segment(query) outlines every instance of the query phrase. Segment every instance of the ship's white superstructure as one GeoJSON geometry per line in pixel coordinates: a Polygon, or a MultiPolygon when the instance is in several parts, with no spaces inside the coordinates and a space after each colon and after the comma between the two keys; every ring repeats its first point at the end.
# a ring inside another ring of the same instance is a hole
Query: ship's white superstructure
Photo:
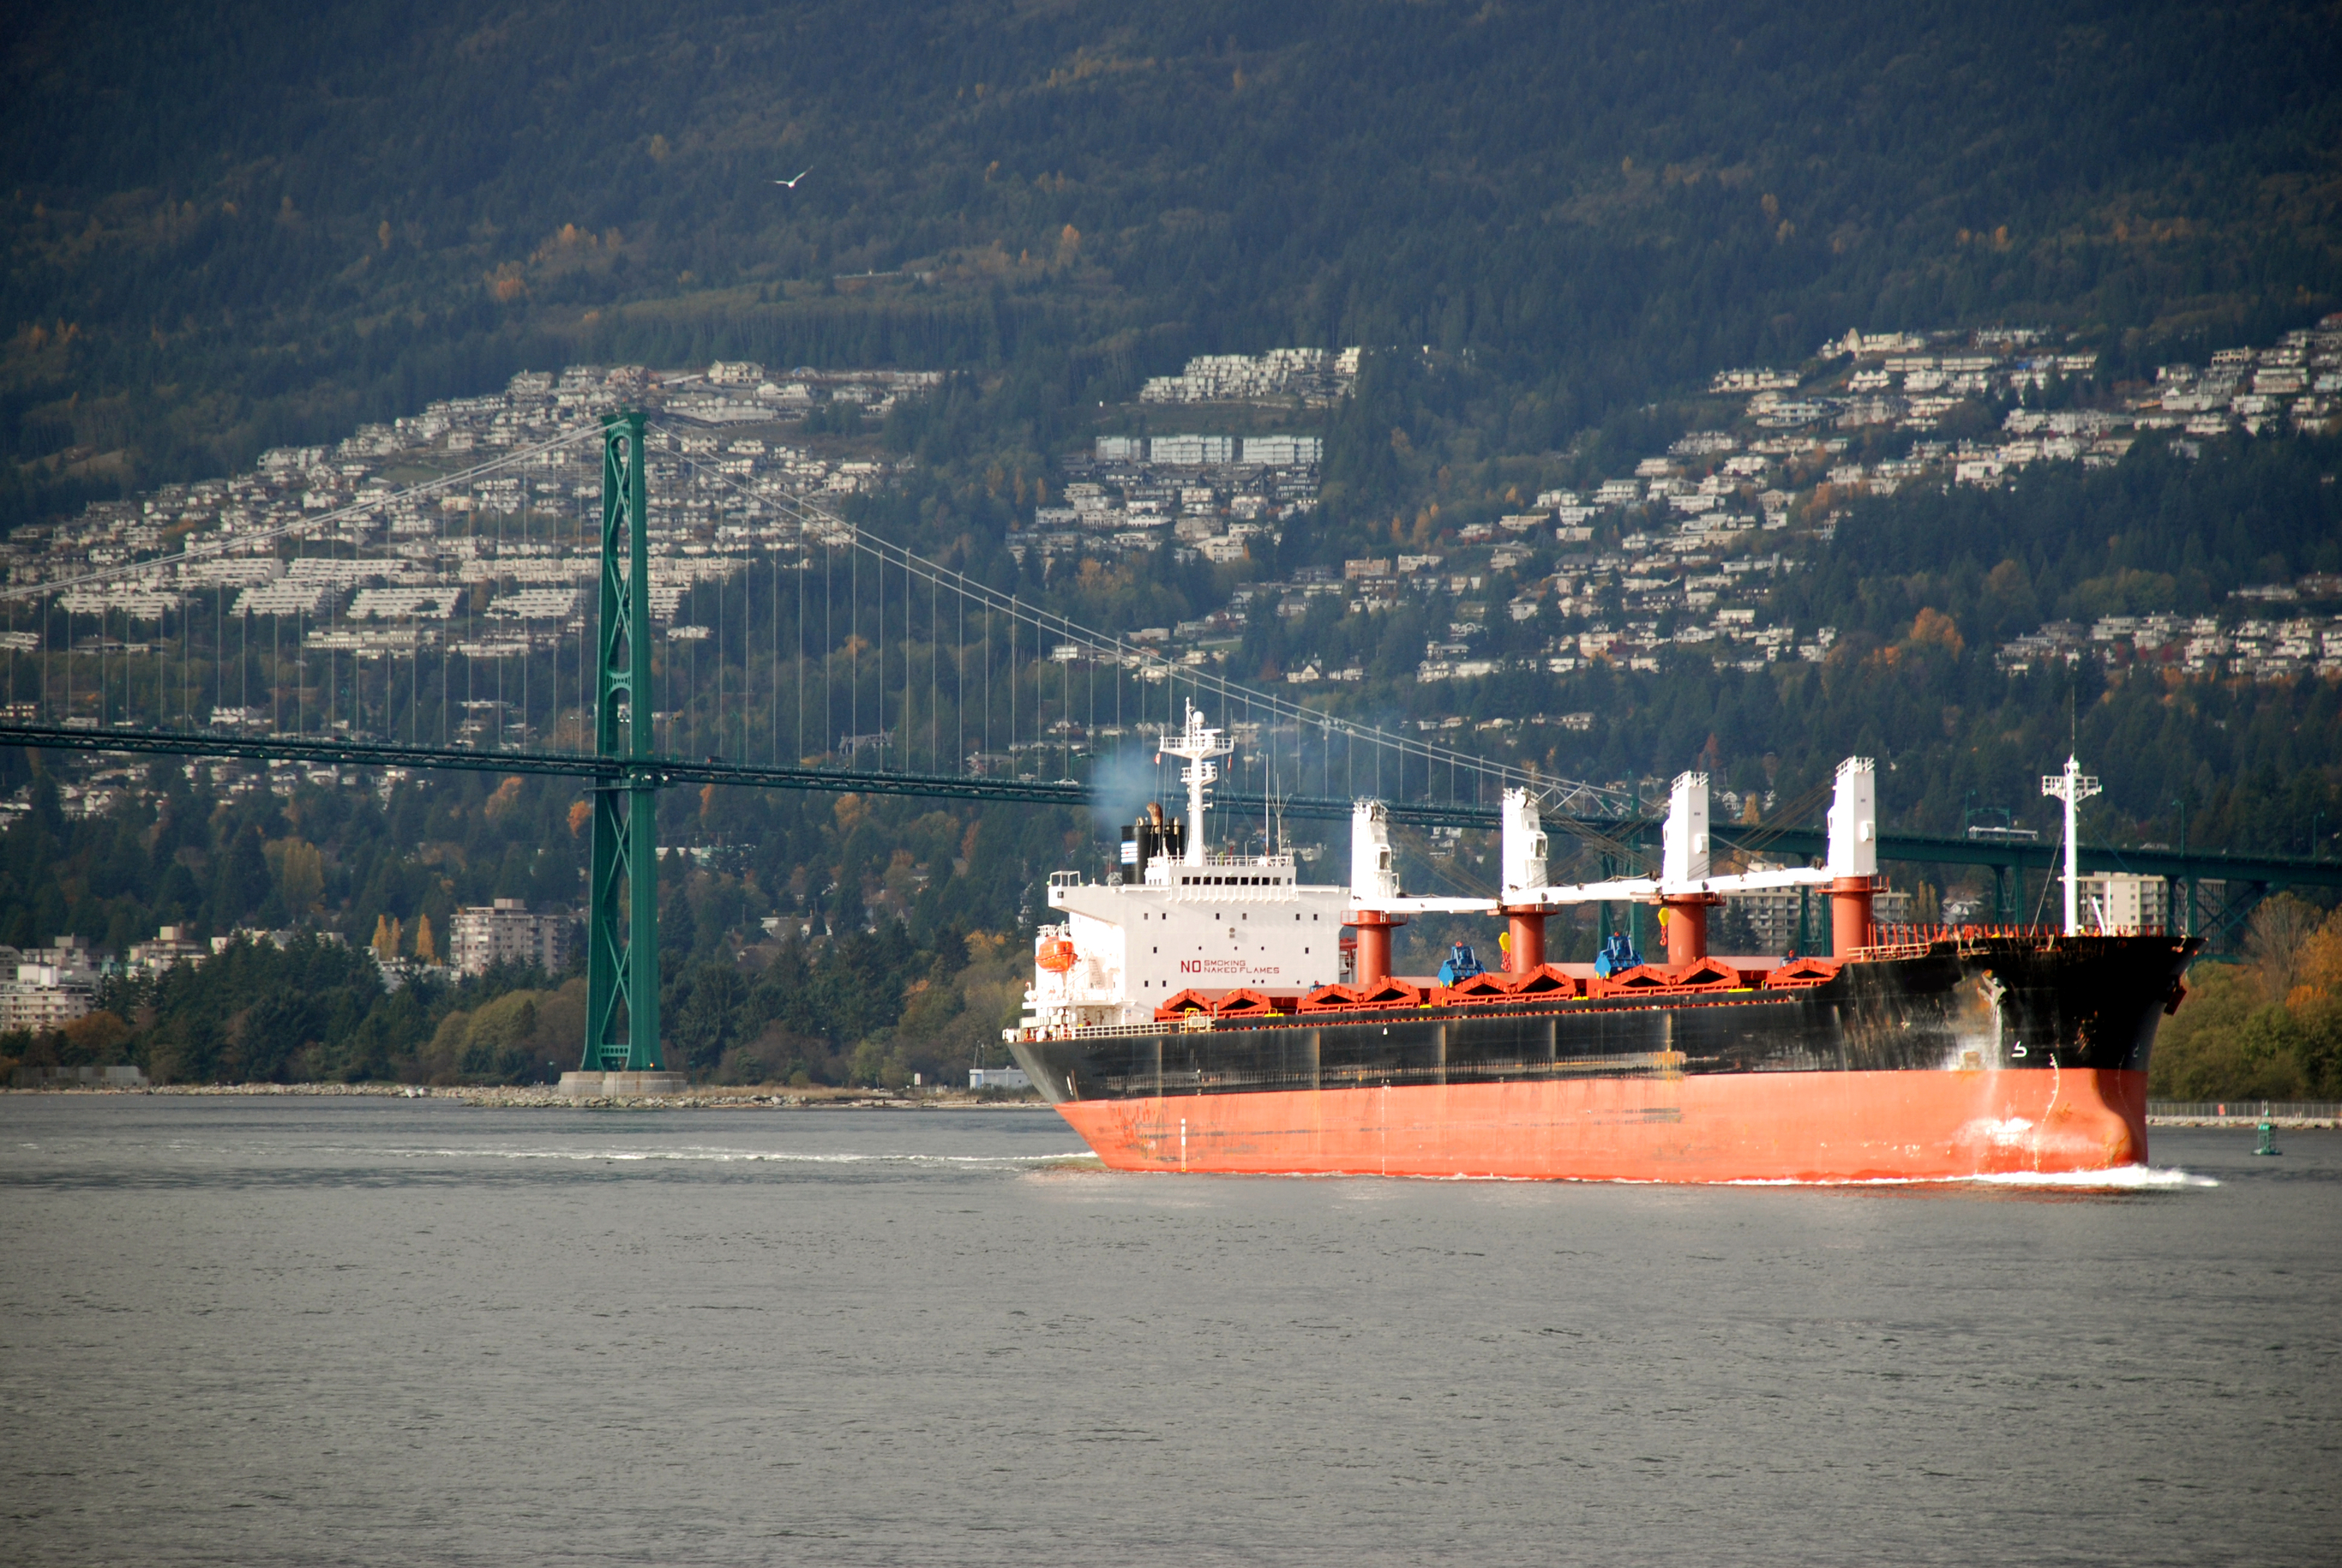
{"type": "Polygon", "coordinates": [[[1152,1024],[1157,1007],[1186,988],[1220,992],[1245,986],[1268,993],[1304,993],[1340,980],[1342,930],[1352,899],[1347,885],[1302,885],[1291,854],[1237,855],[1208,852],[1203,829],[1216,759],[1230,749],[1191,704],[1184,731],[1163,744],[1163,753],[1187,759],[1188,823],[1165,822],[1156,807],[1123,841],[1123,868],[1100,884],[1070,871],[1053,874],[1047,891],[1048,906],[1064,918],[1036,933],[1035,983],[1027,994],[1025,1027],[1048,1030],[1152,1024]]]}
{"type": "Polygon", "coordinates": [[[1543,963],[1542,919],[1568,905],[1611,901],[1655,902],[1685,924],[1668,934],[1670,962],[1689,962],[1705,954],[1705,908],[1729,894],[1800,886],[1825,888],[1833,901],[1834,946],[1849,951],[1866,939],[1877,865],[1875,767],[1868,758],[1849,758],[1837,770],[1827,864],[1715,874],[1710,861],[1706,774],[1688,772],[1673,781],[1658,875],[1616,877],[1596,884],[1553,885],[1546,882],[1548,847],[1534,798],[1526,789],[1507,789],[1502,814],[1503,891],[1496,896],[1421,896],[1401,891],[1385,805],[1367,799],[1355,804],[1348,885],[1300,885],[1291,854],[1240,856],[1208,854],[1201,832],[1217,759],[1232,750],[1191,705],[1184,731],[1163,744],[1162,754],[1185,758],[1190,823],[1166,820],[1157,805],[1123,840],[1123,870],[1096,884],[1070,871],[1052,876],[1047,901],[1065,919],[1040,931],[1023,1028],[1048,1031],[1150,1025],[1163,1004],[1188,988],[1216,994],[1241,988],[1295,996],[1344,980],[1370,984],[1388,974],[1388,932],[1413,914],[1499,914],[1516,922],[1516,944],[1530,968],[1543,963]],[[1344,974],[1343,927],[1358,928],[1356,974],[1344,974]]]}

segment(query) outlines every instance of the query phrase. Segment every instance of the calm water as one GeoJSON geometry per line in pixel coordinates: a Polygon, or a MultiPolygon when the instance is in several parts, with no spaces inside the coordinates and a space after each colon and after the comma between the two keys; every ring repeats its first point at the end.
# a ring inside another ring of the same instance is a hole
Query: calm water
{"type": "Polygon", "coordinates": [[[0,1098],[0,1560],[11,1563],[707,1563],[2334,1562],[2342,1559],[2342,1134],[2287,1134],[2281,1160],[2252,1160],[2247,1133],[2161,1133],[2156,1180],[2118,1193],[2017,1189],[1719,1189],[1115,1175],[1051,1162],[1080,1146],[1051,1113],[612,1114],[485,1111],[431,1102],[0,1098]]]}

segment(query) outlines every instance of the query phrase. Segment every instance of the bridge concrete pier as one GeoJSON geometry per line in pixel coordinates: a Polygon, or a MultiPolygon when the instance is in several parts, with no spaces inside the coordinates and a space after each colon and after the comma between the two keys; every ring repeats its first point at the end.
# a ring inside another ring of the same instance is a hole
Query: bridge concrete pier
{"type": "Polygon", "coordinates": [[[682,1094],[688,1085],[684,1074],[670,1072],[606,1072],[575,1071],[564,1073],[556,1092],[563,1096],[578,1099],[663,1097],[682,1094]]]}

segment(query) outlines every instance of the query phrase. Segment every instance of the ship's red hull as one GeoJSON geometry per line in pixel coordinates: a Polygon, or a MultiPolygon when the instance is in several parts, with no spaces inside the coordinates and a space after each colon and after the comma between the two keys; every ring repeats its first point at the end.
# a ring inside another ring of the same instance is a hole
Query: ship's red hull
{"type": "Polygon", "coordinates": [[[1931,1180],[2027,1173],[2085,1173],[2141,1164],[2147,1159],[2145,1072],[2077,1068],[2061,1070],[1777,1073],[1404,1085],[1064,1101],[1056,1108],[1109,1166],[1120,1170],[1674,1182],[1931,1180]]]}

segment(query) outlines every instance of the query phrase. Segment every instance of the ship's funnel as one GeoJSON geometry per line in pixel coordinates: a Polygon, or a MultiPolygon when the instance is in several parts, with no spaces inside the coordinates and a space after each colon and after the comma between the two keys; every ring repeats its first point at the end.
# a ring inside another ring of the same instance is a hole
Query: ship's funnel
{"type": "Polygon", "coordinates": [[[1546,884],[1548,844],[1534,798],[1525,786],[1506,789],[1502,799],[1501,887],[1507,901],[1525,896],[1546,884]]]}
{"type": "Polygon", "coordinates": [[[1851,757],[1841,763],[1836,775],[1833,803],[1827,814],[1828,842],[1827,868],[1835,878],[1869,878],[1876,874],[1877,865],[1876,787],[1875,764],[1871,758],[1851,757]]]}
{"type": "Polygon", "coordinates": [[[1382,909],[1399,895],[1399,884],[1390,841],[1386,807],[1378,801],[1359,800],[1353,808],[1351,902],[1358,909],[1382,909]]]}
{"type": "Polygon", "coordinates": [[[1668,815],[1663,830],[1662,880],[1672,884],[1705,880],[1709,874],[1708,774],[1686,772],[1673,780],[1668,815]]]}

